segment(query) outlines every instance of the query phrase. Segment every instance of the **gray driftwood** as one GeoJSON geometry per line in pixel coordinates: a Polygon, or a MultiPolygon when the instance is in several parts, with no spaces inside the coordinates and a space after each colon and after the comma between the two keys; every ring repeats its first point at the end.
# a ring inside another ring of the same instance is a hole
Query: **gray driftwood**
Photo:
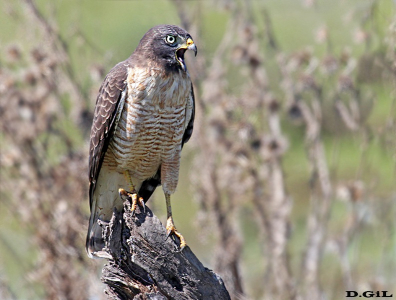
{"type": "Polygon", "coordinates": [[[221,278],[211,270],[204,267],[187,245],[181,252],[178,239],[173,237],[167,237],[166,230],[157,217],[156,217],[147,206],[144,213],[141,208],[137,208],[136,214],[132,216],[130,208],[130,203],[127,199],[124,203],[124,210],[120,212],[115,211],[109,224],[104,225],[104,234],[106,241],[106,252],[112,257],[102,270],[102,280],[106,285],[105,292],[109,299],[231,299],[221,278]]]}

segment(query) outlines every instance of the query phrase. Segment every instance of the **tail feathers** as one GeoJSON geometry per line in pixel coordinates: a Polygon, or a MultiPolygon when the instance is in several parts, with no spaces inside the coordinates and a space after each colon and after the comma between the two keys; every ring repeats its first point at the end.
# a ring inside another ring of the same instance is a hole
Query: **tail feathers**
{"type": "Polygon", "coordinates": [[[111,257],[107,252],[103,251],[104,246],[105,248],[105,243],[102,234],[102,226],[98,223],[98,219],[97,216],[93,217],[91,215],[88,232],[86,240],[86,249],[87,253],[90,258],[111,258],[111,257]]]}
{"type": "MultiPolygon", "coordinates": [[[[98,223],[98,219],[102,222],[109,222],[112,217],[114,208],[121,212],[123,205],[123,201],[119,195],[119,188],[125,188],[129,186],[129,182],[123,173],[118,172],[103,164],[98,178],[95,184],[90,187],[90,194],[91,216],[89,222],[89,227],[86,242],[86,250],[89,257],[92,258],[103,257],[108,258],[109,254],[103,251],[105,244],[102,234],[102,226],[98,223]]],[[[145,203],[150,197],[157,186],[161,184],[161,180],[160,167],[153,177],[142,182],[140,179],[132,177],[131,179],[134,183],[136,188],[139,192],[139,196],[143,197],[145,203]]]]}

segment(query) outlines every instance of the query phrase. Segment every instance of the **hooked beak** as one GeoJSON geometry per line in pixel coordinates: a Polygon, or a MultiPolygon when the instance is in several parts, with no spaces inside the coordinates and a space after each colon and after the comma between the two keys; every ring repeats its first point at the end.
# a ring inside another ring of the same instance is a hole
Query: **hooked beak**
{"type": "Polygon", "coordinates": [[[192,39],[190,38],[188,38],[186,42],[187,48],[189,50],[193,50],[195,54],[196,57],[197,53],[197,48],[192,39]]]}
{"type": "Polygon", "coordinates": [[[185,72],[187,68],[184,61],[184,53],[188,50],[193,50],[195,54],[196,57],[197,53],[197,48],[192,39],[190,38],[188,38],[185,43],[180,46],[176,51],[176,58],[179,63],[185,72]]]}

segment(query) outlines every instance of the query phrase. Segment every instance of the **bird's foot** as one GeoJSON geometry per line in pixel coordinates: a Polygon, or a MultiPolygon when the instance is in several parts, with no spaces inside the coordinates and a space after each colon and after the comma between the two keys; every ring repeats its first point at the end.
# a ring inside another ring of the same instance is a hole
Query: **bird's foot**
{"type": "Polygon", "coordinates": [[[183,236],[178,232],[174,224],[172,216],[167,219],[166,231],[167,229],[167,236],[169,237],[172,233],[177,236],[180,240],[180,246],[181,250],[187,245],[185,240],[183,236]]]}
{"type": "Polygon", "coordinates": [[[135,213],[135,211],[138,205],[142,207],[143,209],[144,214],[145,212],[145,203],[142,197],[139,197],[136,191],[132,192],[129,192],[121,188],[119,190],[119,194],[122,200],[127,200],[125,199],[129,198],[131,202],[131,207],[132,217],[135,213]]]}

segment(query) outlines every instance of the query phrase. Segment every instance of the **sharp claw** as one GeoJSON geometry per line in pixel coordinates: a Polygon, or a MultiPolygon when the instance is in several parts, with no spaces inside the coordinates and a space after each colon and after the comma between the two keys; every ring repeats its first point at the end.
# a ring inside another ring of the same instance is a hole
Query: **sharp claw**
{"type": "Polygon", "coordinates": [[[136,209],[137,205],[137,193],[136,195],[135,193],[131,195],[132,199],[132,207],[131,205],[132,216],[136,215],[135,214],[136,209]]]}
{"type": "Polygon", "coordinates": [[[143,209],[143,212],[146,213],[146,208],[144,200],[142,197],[138,197],[137,193],[135,192],[129,192],[124,189],[120,188],[119,188],[118,192],[122,200],[125,200],[129,198],[129,199],[131,202],[131,206],[132,216],[136,215],[135,214],[136,208],[139,204],[143,209]]]}
{"type": "Polygon", "coordinates": [[[183,250],[187,244],[184,238],[177,230],[173,223],[173,220],[169,219],[168,218],[166,230],[167,230],[167,239],[169,238],[172,233],[179,238],[180,242],[180,250],[183,250]]]}
{"type": "Polygon", "coordinates": [[[184,239],[185,238],[183,238],[180,243],[180,250],[183,250],[187,245],[184,239]]]}
{"type": "Polygon", "coordinates": [[[139,197],[139,202],[140,204],[143,208],[143,212],[146,213],[146,208],[144,200],[142,197],[139,197]]]}
{"type": "Polygon", "coordinates": [[[118,191],[120,196],[122,200],[126,200],[126,198],[130,196],[130,193],[125,190],[121,188],[120,187],[118,191]]]}
{"type": "Polygon", "coordinates": [[[186,244],[184,237],[178,232],[177,231],[173,233],[179,238],[180,242],[180,249],[183,250],[185,248],[186,244]]]}

